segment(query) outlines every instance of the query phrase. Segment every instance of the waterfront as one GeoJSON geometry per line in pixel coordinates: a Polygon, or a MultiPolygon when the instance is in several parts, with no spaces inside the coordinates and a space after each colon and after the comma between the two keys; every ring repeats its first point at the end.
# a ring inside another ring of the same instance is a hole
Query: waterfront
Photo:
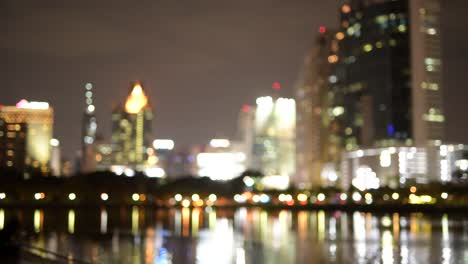
{"type": "MultiPolygon", "coordinates": [[[[40,248],[50,252],[56,252],[66,257],[93,263],[464,263],[468,262],[468,216],[459,214],[429,214],[415,213],[401,214],[395,213],[381,214],[354,212],[268,210],[253,208],[226,209],[200,208],[161,209],[157,210],[134,207],[83,209],[52,208],[46,209],[0,209],[0,229],[4,228],[8,218],[16,214],[23,230],[24,242],[35,248],[40,248]]],[[[56,258],[50,253],[36,251],[44,257],[56,258]]]]}

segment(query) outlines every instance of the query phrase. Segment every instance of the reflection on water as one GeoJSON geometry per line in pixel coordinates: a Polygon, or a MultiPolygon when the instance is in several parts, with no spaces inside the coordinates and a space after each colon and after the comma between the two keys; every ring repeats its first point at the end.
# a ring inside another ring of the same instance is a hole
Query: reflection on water
{"type": "MultiPolygon", "coordinates": [[[[392,213],[386,214],[330,212],[322,211],[268,211],[256,208],[240,208],[236,210],[207,208],[188,208],[164,210],[152,210],[134,206],[130,208],[68,209],[0,209],[0,230],[4,228],[6,221],[11,217],[16,216],[28,235],[26,239],[32,246],[59,253],[65,257],[74,258],[94,263],[252,263],[461,263],[468,262],[468,216],[456,215],[427,215],[419,213],[404,214],[392,213]]],[[[55,258],[52,253],[37,252],[44,257],[55,258]]]]}

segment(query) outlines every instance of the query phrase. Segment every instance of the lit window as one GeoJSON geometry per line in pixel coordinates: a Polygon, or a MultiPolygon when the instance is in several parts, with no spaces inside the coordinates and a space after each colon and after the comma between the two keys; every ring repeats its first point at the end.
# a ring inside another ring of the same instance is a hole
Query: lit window
{"type": "Polygon", "coordinates": [[[363,46],[363,50],[366,52],[371,52],[373,50],[373,46],[370,44],[366,44],[363,46]]]}
{"type": "Polygon", "coordinates": [[[345,36],[344,33],[340,32],[339,31],[336,35],[336,39],[340,40],[344,39],[345,36]]]}
{"type": "Polygon", "coordinates": [[[328,58],[328,62],[330,63],[334,63],[338,62],[338,56],[336,55],[330,55],[328,58]]]}
{"type": "Polygon", "coordinates": [[[351,7],[348,5],[346,4],[342,6],[341,11],[346,14],[347,13],[351,12],[351,7]]]}

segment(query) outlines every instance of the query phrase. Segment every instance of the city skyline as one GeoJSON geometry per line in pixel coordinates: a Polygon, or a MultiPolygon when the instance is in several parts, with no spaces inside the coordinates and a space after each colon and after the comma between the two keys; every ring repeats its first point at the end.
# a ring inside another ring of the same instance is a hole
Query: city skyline
{"type": "MultiPolygon", "coordinates": [[[[112,106],[125,95],[129,83],[137,79],[144,82],[151,102],[158,113],[152,126],[157,138],[172,138],[181,145],[201,144],[218,135],[234,138],[236,124],[235,119],[240,105],[247,104],[253,105],[256,97],[266,95],[270,92],[271,82],[278,81],[282,83],[282,94],[291,96],[303,57],[312,44],[320,24],[332,28],[338,26],[338,3],[327,3],[296,1],[290,4],[280,3],[271,6],[265,1],[248,7],[245,2],[223,6],[210,3],[196,8],[191,17],[178,11],[178,4],[167,4],[164,10],[175,17],[156,17],[163,22],[168,22],[174,36],[171,41],[179,44],[171,50],[167,50],[171,43],[157,43],[157,36],[169,33],[157,30],[151,34],[148,27],[139,29],[136,33],[120,32],[119,38],[129,36],[138,44],[138,37],[147,42],[139,52],[133,43],[113,44],[102,50],[103,36],[98,36],[100,27],[115,28],[120,22],[129,27],[139,27],[138,21],[154,21],[156,15],[150,16],[150,11],[136,12],[141,16],[135,21],[134,15],[128,17],[116,17],[108,22],[97,18],[99,12],[84,13],[91,4],[82,3],[75,6],[63,6],[58,9],[63,12],[50,13],[51,8],[30,5],[26,8],[11,2],[5,2],[7,28],[0,33],[1,38],[9,38],[0,49],[8,60],[3,71],[8,89],[2,98],[2,104],[13,105],[22,98],[38,101],[49,101],[56,111],[56,118],[54,136],[61,140],[64,153],[67,158],[72,158],[80,147],[80,126],[70,126],[68,120],[75,120],[78,125],[83,113],[84,102],[72,98],[82,98],[83,85],[88,82],[93,83],[97,108],[96,113],[99,124],[99,131],[109,138],[111,125],[110,118],[112,106]],[[60,33],[58,26],[50,28],[52,22],[69,13],[73,13],[70,32],[60,33]],[[236,29],[226,34],[216,27],[211,31],[201,27],[218,21],[222,26],[231,25],[236,29]],[[32,27],[19,19],[29,11],[37,13],[30,17],[31,21],[42,22],[32,27]],[[35,45],[21,41],[22,37],[34,37],[34,32],[46,32],[43,38],[37,35],[35,45]],[[211,36],[220,34],[222,40],[213,45],[214,49],[207,48],[211,36]],[[97,28],[83,35],[80,26],[88,30],[92,21],[98,23],[97,28]],[[192,27],[193,33],[177,34],[183,25],[192,27]],[[208,15],[214,11],[234,14],[227,17],[208,15]],[[95,46],[91,40],[81,42],[79,37],[96,37],[95,46]],[[180,39],[192,40],[193,45],[180,44],[180,39]],[[60,49],[50,49],[48,44],[62,45],[60,49]],[[253,8],[255,14],[245,13],[246,7],[253,8]],[[45,60],[50,61],[40,69],[36,68],[45,60]],[[52,71],[41,78],[37,76],[44,71],[52,71]],[[292,14],[296,17],[295,21],[286,22],[292,14]],[[244,25],[257,21],[248,30],[244,25]],[[233,58],[232,49],[236,55],[242,54],[241,58],[233,58]],[[144,52],[151,54],[148,58],[141,57],[144,52]],[[169,111],[175,105],[180,111],[169,111]],[[257,56],[252,56],[251,52],[262,52],[257,56]],[[60,36],[72,39],[61,41],[60,36]],[[191,129],[189,133],[179,128],[191,129]],[[183,92],[187,92],[187,96],[179,96],[183,92]],[[320,16],[322,9],[328,11],[320,16]],[[155,48],[148,44],[156,42],[155,48]],[[182,22],[176,21],[177,14],[182,22]],[[76,45],[84,48],[75,50],[76,45]],[[162,51],[169,51],[165,57],[162,51]],[[278,30],[270,30],[270,25],[278,30]],[[213,122],[209,127],[205,122],[213,122]],[[310,14],[316,12],[317,16],[310,14]]],[[[463,109],[462,99],[466,93],[459,83],[463,83],[462,69],[465,62],[454,57],[453,38],[465,29],[449,30],[456,26],[451,16],[443,16],[444,48],[446,98],[447,130],[448,137],[464,142],[467,126],[456,113],[463,109]]],[[[462,1],[451,1],[442,7],[444,11],[449,10],[451,14],[462,6],[462,1]]],[[[150,4],[144,2],[132,11],[140,11],[150,4]]],[[[123,5],[116,4],[112,11],[122,11],[123,5]]],[[[152,6],[157,14],[159,5],[152,6]]],[[[466,57],[460,49],[460,58],[466,57]]],[[[461,39],[458,43],[468,41],[461,39]]]]}

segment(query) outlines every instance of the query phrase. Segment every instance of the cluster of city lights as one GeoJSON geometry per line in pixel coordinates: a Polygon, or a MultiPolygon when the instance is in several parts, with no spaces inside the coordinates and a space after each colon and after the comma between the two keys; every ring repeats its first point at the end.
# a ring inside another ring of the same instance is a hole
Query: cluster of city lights
{"type": "MultiPolygon", "coordinates": [[[[314,204],[346,204],[348,201],[360,204],[374,204],[375,198],[373,194],[369,192],[363,192],[355,191],[351,193],[342,192],[328,195],[322,192],[313,194],[308,191],[301,192],[296,194],[286,193],[275,194],[257,193],[249,191],[233,195],[233,201],[238,204],[282,204],[292,206],[297,204],[301,205],[314,204]]],[[[379,196],[378,200],[385,201],[398,201],[410,204],[433,204],[439,200],[445,200],[449,199],[449,193],[443,192],[437,197],[427,194],[420,193],[416,194],[418,190],[416,186],[410,186],[408,190],[410,195],[406,196],[398,192],[388,193],[379,196]]],[[[174,206],[179,205],[183,207],[192,207],[213,206],[218,200],[217,195],[213,193],[205,197],[201,197],[199,194],[195,193],[185,196],[178,193],[168,200],[170,206],[174,206]]],[[[147,201],[147,195],[142,193],[134,193],[129,197],[134,202],[143,202],[147,201]]],[[[42,200],[46,198],[45,192],[38,192],[33,194],[34,200],[42,200]]],[[[101,201],[108,201],[110,197],[108,193],[102,192],[99,196],[101,201]]],[[[68,195],[68,201],[75,201],[78,197],[76,193],[71,192],[68,195]]],[[[5,192],[0,192],[0,200],[6,199],[7,195],[5,192]]],[[[225,201],[229,204],[229,200],[225,201]]]]}
{"type": "Polygon", "coordinates": [[[218,199],[216,194],[211,194],[204,198],[206,199],[202,199],[199,194],[195,193],[193,194],[189,197],[184,197],[181,193],[180,195],[179,193],[174,195],[173,199],[170,200],[172,205],[180,204],[181,206],[186,208],[192,206],[196,207],[200,207],[205,205],[207,206],[211,206],[215,204],[215,203],[218,199]]]}

